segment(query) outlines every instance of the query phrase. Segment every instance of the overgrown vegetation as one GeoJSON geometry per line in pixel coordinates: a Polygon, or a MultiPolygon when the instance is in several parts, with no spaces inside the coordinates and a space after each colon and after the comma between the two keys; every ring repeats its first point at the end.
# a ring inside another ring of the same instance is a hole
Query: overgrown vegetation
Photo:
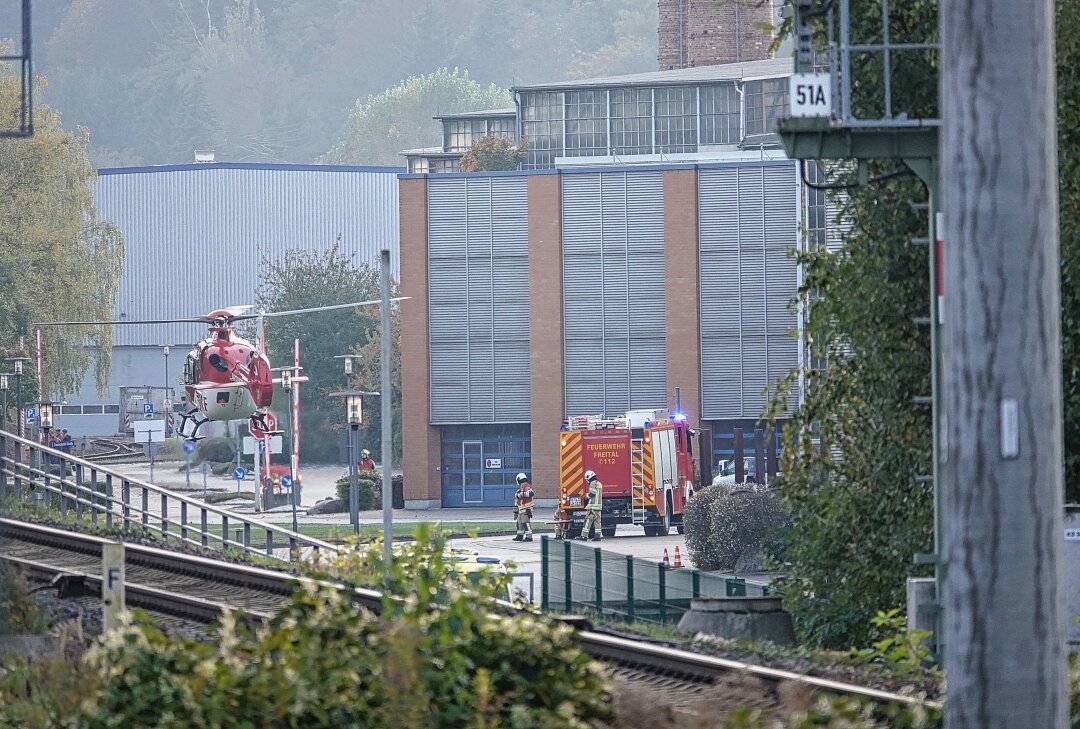
{"type": "Polygon", "coordinates": [[[512,139],[490,135],[478,139],[462,157],[460,163],[460,171],[465,172],[494,171],[516,170],[525,157],[528,147],[528,140],[523,140],[519,143],[515,143],[512,139]]]}
{"type": "Polygon", "coordinates": [[[735,570],[762,563],[761,556],[766,555],[775,558],[782,554],[787,522],[783,504],[775,494],[758,484],[746,483],[733,485],[721,484],[706,487],[696,493],[687,506],[684,516],[687,553],[694,566],[703,570],[735,570]]]}
{"type": "Polygon", "coordinates": [[[45,614],[36,601],[29,595],[30,587],[22,572],[3,561],[0,565],[0,636],[11,634],[39,634],[44,632],[46,627],[45,614]]]}
{"type": "MultiPolygon", "coordinates": [[[[381,477],[372,475],[359,474],[357,479],[360,511],[381,508],[381,477]]],[[[339,498],[349,504],[351,483],[348,473],[336,482],[336,489],[339,498]]]]}

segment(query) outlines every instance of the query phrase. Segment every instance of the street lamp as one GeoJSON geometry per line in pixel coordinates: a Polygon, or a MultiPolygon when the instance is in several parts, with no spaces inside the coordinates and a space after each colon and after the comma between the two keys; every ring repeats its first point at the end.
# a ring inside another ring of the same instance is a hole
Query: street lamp
{"type": "Polygon", "coordinates": [[[165,344],[161,346],[164,354],[164,389],[162,409],[165,421],[166,431],[166,436],[168,436],[169,413],[171,404],[169,382],[168,361],[171,345],[165,344]]]}
{"type": "Polygon", "coordinates": [[[24,429],[22,412],[21,385],[21,378],[23,374],[24,366],[25,362],[31,361],[30,357],[13,357],[6,360],[14,363],[14,373],[16,380],[16,396],[17,418],[18,425],[17,430],[20,437],[24,437],[24,429]]]}
{"type": "Polygon", "coordinates": [[[294,533],[298,532],[297,505],[297,486],[293,469],[292,446],[293,433],[291,392],[293,387],[293,371],[289,369],[281,369],[281,386],[284,392],[289,393],[289,403],[286,408],[287,414],[287,433],[289,440],[286,451],[289,456],[290,499],[292,507],[292,529],[294,533]]]}
{"type": "Polygon", "coordinates": [[[356,459],[354,454],[357,431],[363,422],[362,396],[369,393],[358,390],[348,390],[331,393],[331,396],[344,398],[346,406],[347,422],[349,427],[348,436],[348,447],[350,486],[350,497],[349,502],[350,518],[355,534],[359,534],[359,502],[358,479],[356,459]]]}
{"type": "Polygon", "coordinates": [[[3,407],[2,416],[0,416],[0,430],[6,430],[6,421],[8,405],[8,391],[10,386],[9,381],[10,374],[4,373],[0,375],[0,391],[3,395],[3,407]]]}
{"type": "MultiPolygon", "coordinates": [[[[44,433],[44,438],[41,444],[47,446],[49,445],[49,432],[53,427],[53,403],[46,401],[38,402],[38,413],[40,430],[44,433]]],[[[43,451],[39,451],[40,461],[38,465],[41,470],[44,471],[48,462],[48,458],[43,451]]]]}

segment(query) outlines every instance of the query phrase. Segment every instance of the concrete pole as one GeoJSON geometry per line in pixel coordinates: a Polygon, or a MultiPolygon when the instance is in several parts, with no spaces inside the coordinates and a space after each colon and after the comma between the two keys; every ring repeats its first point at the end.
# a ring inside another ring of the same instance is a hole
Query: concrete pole
{"type": "Polygon", "coordinates": [[[125,601],[125,548],[123,543],[110,543],[102,544],[103,573],[102,592],[103,616],[103,630],[108,631],[121,627],[122,623],[121,617],[126,608],[125,601]]]}
{"type": "Polygon", "coordinates": [[[390,318],[390,251],[384,248],[381,252],[380,264],[381,272],[381,439],[382,485],[384,539],[384,561],[388,566],[392,559],[392,470],[393,460],[392,427],[391,351],[392,337],[390,318]]]}
{"type": "Polygon", "coordinates": [[[945,664],[948,675],[947,723],[950,729],[1064,728],[1068,718],[1063,592],[1063,452],[1055,109],[1054,5],[1050,0],[941,3],[942,71],[941,191],[944,220],[944,321],[943,335],[946,442],[943,449],[945,544],[945,664]]]}

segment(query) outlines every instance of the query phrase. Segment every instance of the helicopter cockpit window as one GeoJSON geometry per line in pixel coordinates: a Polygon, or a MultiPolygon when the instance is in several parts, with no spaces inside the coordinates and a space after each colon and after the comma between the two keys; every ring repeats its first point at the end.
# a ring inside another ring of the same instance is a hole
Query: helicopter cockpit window
{"type": "Polygon", "coordinates": [[[228,362],[220,355],[216,353],[211,353],[207,358],[210,364],[216,369],[222,372],[229,372],[229,367],[228,362]]]}
{"type": "Polygon", "coordinates": [[[183,376],[185,384],[193,384],[198,381],[198,361],[196,357],[190,354],[186,357],[183,376]]]}

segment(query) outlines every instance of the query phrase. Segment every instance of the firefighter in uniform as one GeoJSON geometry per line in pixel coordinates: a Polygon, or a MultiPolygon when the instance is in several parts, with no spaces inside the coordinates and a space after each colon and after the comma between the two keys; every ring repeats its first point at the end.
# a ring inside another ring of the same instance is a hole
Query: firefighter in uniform
{"type": "Polygon", "coordinates": [[[376,465],[368,450],[365,449],[361,451],[361,457],[357,465],[359,472],[371,472],[375,471],[376,465]]]}
{"type": "Polygon", "coordinates": [[[514,497],[514,512],[517,528],[517,533],[513,541],[521,541],[532,542],[533,538],[531,526],[534,504],[534,493],[525,473],[519,473],[516,478],[519,488],[514,497]]]}
{"type": "Polygon", "coordinates": [[[591,529],[593,534],[592,541],[602,541],[602,525],[601,518],[603,485],[594,471],[589,470],[583,475],[588,486],[587,503],[585,508],[586,512],[586,518],[579,537],[580,541],[586,541],[591,529]]]}

